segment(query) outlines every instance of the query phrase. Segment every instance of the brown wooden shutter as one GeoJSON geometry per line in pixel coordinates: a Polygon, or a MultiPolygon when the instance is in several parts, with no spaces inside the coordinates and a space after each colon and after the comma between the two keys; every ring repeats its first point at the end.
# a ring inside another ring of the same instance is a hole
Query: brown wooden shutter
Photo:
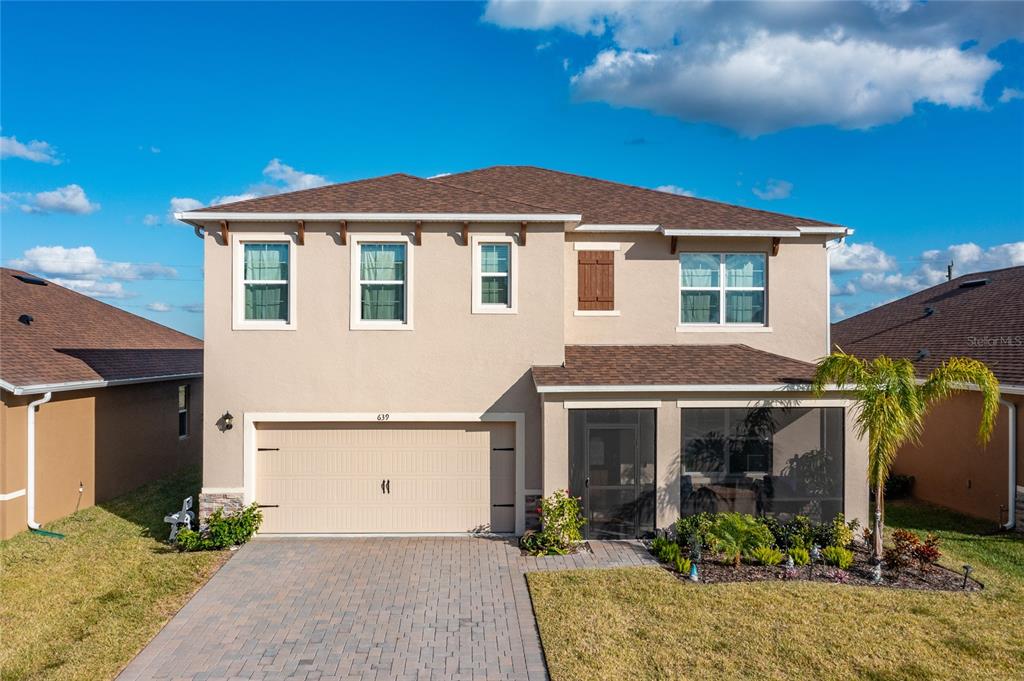
{"type": "Polygon", "coordinates": [[[614,251],[578,251],[578,310],[614,310],[614,251]]]}

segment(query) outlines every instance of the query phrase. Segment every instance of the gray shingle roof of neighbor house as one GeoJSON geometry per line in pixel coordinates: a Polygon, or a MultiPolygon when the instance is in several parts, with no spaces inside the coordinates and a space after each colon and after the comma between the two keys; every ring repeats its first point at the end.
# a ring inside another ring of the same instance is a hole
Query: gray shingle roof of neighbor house
{"type": "Polygon", "coordinates": [[[869,360],[883,354],[893,357],[901,357],[913,359],[921,377],[952,356],[968,356],[985,362],[1001,382],[1012,385],[1024,385],[1024,266],[964,275],[836,323],[832,327],[832,340],[834,347],[869,360]],[[917,358],[922,350],[928,355],[917,358]]]}
{"type": "Polygon", "coordinates": [[[396,174],[257,198],[199,209],[192,213],[428,213],[551,214],[582,215],[582,223],[604,225],[660,225],[666,229],[788,231],[797,237],[799,228],[839,226],[830,223],[684,196],[562,172],[527,166],[497,166],[427,179],[404,174],[396,174]]]}
{"type": "Polygon", "coordinates": [[[606,345],[598,346],[570,345],[565,347],[565,363],[561,366],[534,366],[532,370],[535,383],[539,389],[554,386],[578,386],[582,388],[597,386],[655,386],[778,385],[782,384],[805,385],[812,381],[815,367],[809,363],[754,349],[745,345],[606,345]]]}
{"type": "Polygon", "coordinates": [[[203,374],[203,344],[200,340],[16,269],[1,268],[0,276],[0,380],[16,389],[60,384],[127,382],[203,374]],[[18,278],[47,282],[45,286],[18,278]]]}

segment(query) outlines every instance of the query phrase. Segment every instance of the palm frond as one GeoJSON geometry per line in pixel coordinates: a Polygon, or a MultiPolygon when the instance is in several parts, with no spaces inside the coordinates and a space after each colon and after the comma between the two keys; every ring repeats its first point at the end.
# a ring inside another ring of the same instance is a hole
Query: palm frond
{"type": "Polygon", "coordinates": [[[812,384],[812,390],[817,395],[821,395],[828,385],[835,385],[839,388],[856,387],[864,383],[867,371],[864,361],[859,358],[839,350],[820,360],[817,366],[812,384]]]}
{"type": "Polygon", "coordinates": [[[987,444],[994,428],[999,409],[1000,390],[998,380],[992,372],[983,362],[967,357],[951,357],[930,373],[921,388],[921,393],[926,404],[931,404],[946,398],[953,393],[975,386],[981,393],[983,400],[982,412],[977,437],[980,444],[987,444]]]}

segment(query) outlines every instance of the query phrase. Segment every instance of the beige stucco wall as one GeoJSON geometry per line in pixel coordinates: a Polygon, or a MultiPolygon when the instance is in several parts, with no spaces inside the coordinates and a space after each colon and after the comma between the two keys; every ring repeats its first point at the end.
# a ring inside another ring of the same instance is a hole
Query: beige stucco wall
{"type": "MultiPolygon", "coordinates": [[[[232,249],[210,235],[205,240],[205,363],[206,401],[204,489],[241,489],[244,485],[242,416],[252,412],[406,413],[411,412],[523,412],[525,416],[525,489],[540,488],[540,410],[529,369],[535,364],[560,364],[563,359],[563,225],[530,225],[526,245],[518,247],[518,314],[471,314],[472,249],[461,242],[461,225],[424,225],[421,246],[412,246],[414,331],[350,330],[350,239],[361,234],[412,235],[411,224],[349,224],[349,245],[340,245],[336,225],[308,224],[304,244],[294,246],[297,326],[293,331],[232,330],[232,249]],[[239,426],[222,432],[216,421],[229,410],[239,426]]],[[[231,223],[231,240],[258,238],[261,232],[294,234],[295,225],[231,223]]],[[[519,225],[472,225],[471,234],[518,235],[519,225]]]]}
{"type": "MultiPolygon", "coordinates": [[[[82,391],[54,392],[50,402],[40,406],[36,416],[36,520],[43,524],[114,497],[148,481],[167,475],[182,466],[199,464],[202,456],[202,380],[191,380],[192,400],[190,419],[191,437],[179,440],[177,432],[177,387],[182,382],[159,382],[82,391]]],[[[27,488],[27,404],[41,396],[15,396],[3,390],[0,420],[0,493],[7,494],[27,488]]],[[[26,496],[22,495],[0,503],[0,538],[7,538],[25,529],[27,520],[26,496]]]]}
{"type": "MultiPolygon", "coordinates": [[[[894,464],[893,473],[915,476],[914,497],[947,507],[966,514],[998,522],[1006,522],[1009,499],[1008,482],[1009,459],[1008,454],[1009,421],[1006,406],[1001,406],[994,431],[987,446],[981,446],[976,438],[981,410],[981,396],[973,391],[958,394],[934,407],[926,418],[920,444],[902,447],[894,464]]],[[[1024,396],[1004,395],[1003,399],[1017,403],[1018,421],[1017,427],[1018,484],[1024,484],[1021,465],[1024,461],[1024,428],[1020,423],[1024,396]]]]}
{"type": "MultiPolygon", "coordinates": [[[[668,528],[680,516],[681,434],[682,413],[678,400],[685,400],[688,406],[741,406],[761,404],[763,400],[778,400],[778,395],[731,395],[723,393],[677,394],[653,393],[623,394],[607,393],[599,395],[567,394],[545,394],[543,403],[545,455],[543,489],[545,494],[568,487],[569,455],[569,410],[565,405],[566,401],[577,404],[591,402],[595,408],[625,408],[643,403],[659,402],[657,418],[656,460],[658,485],[657,528],[668,528]]],[[[848,519],[858,519],[863,526],[868,517],[867,442],[857,438],[853,409],[846,403],[834,401],[820,402],[807,395],[792,395],[785,400],[786,407],[845,406],[844,493],[844,511],[848,519]]]]}
{"type": "Polygon", "coordinates": [[[823,236],[783,240],[777,256],[771,256],[771,240],[766,238],[678,239],[679,252],[762,252],[767,254],[767,321],[771,331],[678,331],[679,303],[679,258],[671,253],[669,239],[659,234],[568,234],[564,248],[565,264],[565,319],[567,344],[745,344],[755,348],[807,361],[814,361],[826,354],[828,325],[827,302],[828,297],[827,256],[823,236]],[[619,250],[614,252],[615,272],[615,307],[620,316],[574,316],[577,305],[577,242],[620,243],[619,250]]]}

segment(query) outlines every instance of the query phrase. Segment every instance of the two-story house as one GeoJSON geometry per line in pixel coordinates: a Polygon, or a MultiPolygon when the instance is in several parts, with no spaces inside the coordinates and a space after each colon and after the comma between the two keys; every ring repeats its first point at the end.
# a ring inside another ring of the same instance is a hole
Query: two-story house
{"type": "Polygon", "coordinates": [[[563,487],[582,498],[590,538],[638,537],[696,510],[867,517],[866,444],[855,436],[849,404],[839,392],[816,398],[808,392],[814,361],[829,351],[828,243],[850,232],[841,226],[531,167],[495,167],[431,179],[399,174],[265,197],[178,214],[205,242],[205,438],[203,510],[255,501],[264,506],[264,533],[521,533],[534,520],[538,498],[563,487]]]}

